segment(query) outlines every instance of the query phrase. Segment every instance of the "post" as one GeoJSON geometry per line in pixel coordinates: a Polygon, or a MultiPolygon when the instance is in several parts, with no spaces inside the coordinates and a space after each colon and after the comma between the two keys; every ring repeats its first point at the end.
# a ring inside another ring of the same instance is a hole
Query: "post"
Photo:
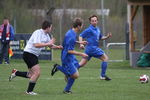
{"type": "MultiPolygon", "coordinates": [[[[104,36],[105,34],[105,24],[104,11],[104,2],[105,1],[101,0],[101,7],[102,19],[102,32],[104,36]]],[[[106,48],[106,42],[107,41],[103,40],[103,46],[105,50],[106,48]]]]}

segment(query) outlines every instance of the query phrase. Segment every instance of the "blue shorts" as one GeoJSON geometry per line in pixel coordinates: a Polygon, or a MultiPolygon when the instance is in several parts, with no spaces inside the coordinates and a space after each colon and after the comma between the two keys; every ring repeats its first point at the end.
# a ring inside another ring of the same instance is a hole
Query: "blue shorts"
{"type": "Polygon", "coordinates": [[[85,53],[88,55],[88,58],[86,59],[90,60],[92,58],[90,57],[100,58],[105,52],[101,49],[96,46],[91,46],[93,47],[86,47],[85,53]]]}
{"type": "Polygon", "coordinates": [[[71,75],[72,75],[78,71],[78,69],[77,69],[79,65],[79,64],[76,58],[75,60],[74,58],[73,62],[64,63],[63,62],[62,67],[64,67],[64,68],[70,76],[71,75]]]}

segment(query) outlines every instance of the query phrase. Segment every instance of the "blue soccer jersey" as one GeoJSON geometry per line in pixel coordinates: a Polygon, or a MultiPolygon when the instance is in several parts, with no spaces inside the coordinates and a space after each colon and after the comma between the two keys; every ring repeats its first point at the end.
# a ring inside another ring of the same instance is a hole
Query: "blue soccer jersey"
{"type": "Polygon", "coordinates": [[[63,44],[61,45],[63,45],[63,49],[61,53],[61,56],[62,66],[66,68],[66,69],[70,75],[74,74],[77,70],[76,66],[77,67],[78,66],[78,62],[74,55],[73,54],[69,54],[68,51],[70,50],[74,50],[74,47],[76,43],[76,40],[77,36],[75,32],[71,29],[66,33],[66,34],[64,38],[63,44]]]}
{"type": "Polygon", "coordinates": [[[101,32],[99,28],[95,27],[92,25],[91,24],[88,28],[83,31],[80,35],[82,38],[86,39],[88,43],[87,46],[99,46],[99,41],[102,37],[102,36],[101,32]]]}
{"type": "Polygon", "coordinates": [[[99,28],[97,27],[92,26],[94,25],[90,25],[88,28],[83,31],[80,35],[82,38],[87,39],[85,40],[89,43],[86,45],[85,53],[88,54],[89,58],[88,59],[92,58],[90,57],[94,57],[98,58],[105,53],[104,52],[104,51],[99,48],[99,41],[102,37],[103,36],[99,28]]]}

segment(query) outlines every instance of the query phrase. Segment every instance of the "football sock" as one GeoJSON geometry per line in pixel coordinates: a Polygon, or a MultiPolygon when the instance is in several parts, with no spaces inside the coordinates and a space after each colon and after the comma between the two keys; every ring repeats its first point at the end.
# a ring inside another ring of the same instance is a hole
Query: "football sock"
{"type": "Polygon", "coordinates": [[[28,87],[27,92],[32,92],[36,84],[35,82],[30,81],[28,87]]]}
{"type": "Polygon", "coordinates": [[[65,68],[61,66],[57,66],[57,69],[64,73],[64,74],[68,76],[69,74],[65,69],[65,68]]]}
{"type": "Polygon", "coordinates": [[[75,80],[76,79],[74,79],[70,77],[69,76],[67,84],[64,90],[65,91],[69,91],[71,88],[75,80]]]}
{"type": "Polygon", "coordinates": [[[26,78],[30,78],[27,76],[28,72],[22,72],[18,71],[14,74],[17,76],[23,77],[26,78]]]}
{"type": "Polygon", "coordinates": [[[101,76],[104,77],[105,77],[105,75],[108,63],[103,61],[101,64],[101,76]]]}

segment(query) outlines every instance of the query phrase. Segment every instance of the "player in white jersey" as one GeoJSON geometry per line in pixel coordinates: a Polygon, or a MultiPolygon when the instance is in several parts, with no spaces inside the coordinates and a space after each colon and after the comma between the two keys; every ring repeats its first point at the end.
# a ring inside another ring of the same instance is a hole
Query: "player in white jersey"
{"type": "Polygon", "coordinates": [[[24,72],[18,71],[15,69],[13,69],[11,74],[9,78],[9,82],[10,81],[17,76],[24,77],[24,78],[28,78],[30,79],[29,82],[28,88],[26,92],[26,94],[35,95],[37,95],[37,93],[33,92],[33,90],[40,75],[40,68],[38,60],[38,56],[39,56],[41,51],[43,47],[47,47],[47,46],[51,48],[58,49],[62,49],[62,46],[60,45],[58,46],[53,43],[55,43],[55,39],[54,38],[50,38],[49,33],[51,32],[52,28],[52,23],[48,22],[49,21],[44,21],[42,25],[42,28],[35,31],[34,31],[32,35],[27,43],[27,44],[24,50],[23,57],[24,60],[27,65],[29,70],[28,72],[24,72]]]}

